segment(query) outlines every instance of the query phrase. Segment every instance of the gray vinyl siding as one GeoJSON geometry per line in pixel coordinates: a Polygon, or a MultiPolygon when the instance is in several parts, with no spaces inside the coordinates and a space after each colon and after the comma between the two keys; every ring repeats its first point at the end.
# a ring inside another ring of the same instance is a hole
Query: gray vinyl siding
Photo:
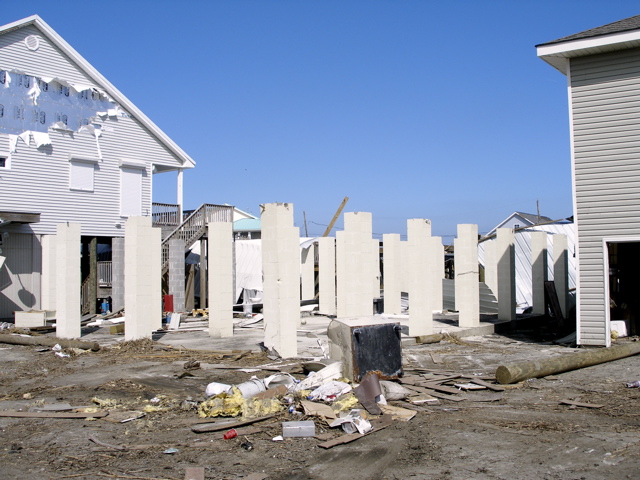
{"type": "Polygon", "coordinates": [[[580,315],[581,343],[587,345],[606,345],[607,339],[606,310],[610,301],[605,297],[605,285],[603,237],[640,237],[640,126],[638,120],[640,113],[640,49],[631,49],[605,54],[588,56],[571,59],[570,76],[574,147],[576,214],[579,249],[580,315]]]}
{"type": "MultiPolygon", "coordinates": [[[[120,216],[120,160],[143,162],[146,166],[142,181],[142,215],[151,215],[153,165],[176,168],[182,165],[181,161],[171,152],[135,118],[126,115],[98,118],[94,123],[103,125],[103,135],[98,139],[102,158],[95,166],[94,192],[74,191],[69,189],[70,155],[95,158],[99,156],[95,138],[88,132],[63,133],[49,129],[52,144],[37,149],[32,141],[30,147],[18,140],[16,152],[11,155],[11,168],[0,170],[0,210],[13,210],[25,212],[41,213],[41,223],[26,225],[9,225],[10,231],[41,234],[55,234],[56,223],[77,222],[82,224],[82,234],[94,236],[123,236],[125,229],[119,228],[127,219],[120,216]]],[[[0,36],[0,69],[17,69],[35,77],[56,77],[72,83],[97,85],[68,57],[43,37],[35,27],[29,26],[0,36]],[[30,34],[40,37],[40,47],[34,52],[27,50],[22,40],[30,34]]],[[[9,152],[9,135],[0,132],[0,156],[9,152]]]]}

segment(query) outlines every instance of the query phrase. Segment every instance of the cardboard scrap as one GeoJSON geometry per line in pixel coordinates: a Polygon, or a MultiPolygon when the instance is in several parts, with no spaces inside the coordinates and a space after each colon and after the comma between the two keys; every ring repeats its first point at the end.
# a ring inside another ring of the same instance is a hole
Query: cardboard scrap
{"type": "Polygon", "coordinates": [[[389,405],[379,405],[381,410],[385,414],[391,415],[392,419],[400,421],[407,422],[413,418],[417,413],[416,411],[400,407],[389,405]]]}
{"type": "Polygon", "coordinates": [[[300,402],[304,409],[306,415],[311,416],[316,416],[320,417],[324,419],[335,419],[336,415],[332,408],[328,405],[323,403],[318,403],[304,400],[300,402]]]}

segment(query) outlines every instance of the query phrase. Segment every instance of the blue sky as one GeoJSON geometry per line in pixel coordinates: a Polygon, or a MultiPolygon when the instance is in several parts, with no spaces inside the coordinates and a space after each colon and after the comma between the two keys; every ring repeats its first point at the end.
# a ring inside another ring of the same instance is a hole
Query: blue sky
{"type": "MultiPolygon", "coordinates": [[[[459,223],[476,223],[484,234],[515,210],[534,214],[539,200],[542,215],[560,219],[572,215],[570,156],[566,77],[536,57],[536,45],[640,13],[638,1],[543,0],[531,1],[236,0],[218,1],[31,1],[3,0],[0,15],[2,25],[37,13],[54,29],[189,154],[198,165],[185,173],[185,208],[195,208],[203,203],[229,203],[258,216],[260,203],[293,202],[296,222],[304,236],[303,211],[306,215],[309,235],[321,235],[345,195],[351,197],[345,210],[373,212],[373,233],[406,233],[407,218],[431,218],[434,233],[451,243],[459,223]]],[[[175,174],[154,176],[154,201],[175,203],[175,174]]]]}

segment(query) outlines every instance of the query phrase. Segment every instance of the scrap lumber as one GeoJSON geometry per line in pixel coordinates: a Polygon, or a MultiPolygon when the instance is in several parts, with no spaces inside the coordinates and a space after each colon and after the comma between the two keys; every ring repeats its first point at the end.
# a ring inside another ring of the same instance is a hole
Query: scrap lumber
{"type": "Polygon", "coordinates": [[[239,421],[223,422],[218,421],[208,422],[201,422],[194,425],[191,428],[193,432],[198,433],[214,432],[248,425],[266,420],[274,417],[274,415],[269,415],[267,416],[259,417],[252,419],[248,419],[239,421]]]}
{"type": "Polygon", "coordinates": [[[605,405],[599,404],[595,404],[585,403],[568,400],[562,400],[559,404],[569,405],[577,407],[592,408],[596,409],[601,408],[605,405]]]}
{"type": "Polygon", "coordinates": [[[19,335],[4,334],[0,334],[0,343],[19,345],[26,345],[47,346],[52,347],[57,344],[64,348],[76,348],[86,350],[98,351],[100,349],[100,345],[95,342],[86,342],[81,340],[56,338],[40,336],[36,337],[27,337],[19,335]]]}
{"type": "Polygon", "coordinates": [[[101,418],[107,416],[109,412],[94,412],[90,413],[80,412],[24,412],[12,410],[8,410],[4,411],[0,411],[0,417],[27,418],[49,418],[72,419],[101,418]]]}
{"type": "Polygon", "coordinates": [[[498,392],[501,392],[505,390],[505,388],[498,385],[492,384],[478,378],[470,378],[469,381],[478,385],[483,386],[490,390],[498,392]]]}
{"type": "Polygon", "coordinates": [[[612,347],[593,350],[587,350],[557,357],[515,363],[499,366],[496,371],[496,378],[500,384],[510,384],[533,378],[537,378],[587,367],[635,355],[640,354],[640,342],[623,344],[612,347]]]}

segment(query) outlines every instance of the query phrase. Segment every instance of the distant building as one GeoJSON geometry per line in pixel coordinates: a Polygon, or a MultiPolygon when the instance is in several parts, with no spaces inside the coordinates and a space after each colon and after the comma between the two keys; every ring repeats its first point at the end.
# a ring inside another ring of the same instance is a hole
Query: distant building
{"type": "Polygon", "coordinates": [[[510,228],[514,229],[523,228],[535,225],[553,222],[554,220],[548,217],[520,212],[513,212],[513,213],[491,230],[486,236],[489,236],[495,234],[498,228],[510,228]]]}

